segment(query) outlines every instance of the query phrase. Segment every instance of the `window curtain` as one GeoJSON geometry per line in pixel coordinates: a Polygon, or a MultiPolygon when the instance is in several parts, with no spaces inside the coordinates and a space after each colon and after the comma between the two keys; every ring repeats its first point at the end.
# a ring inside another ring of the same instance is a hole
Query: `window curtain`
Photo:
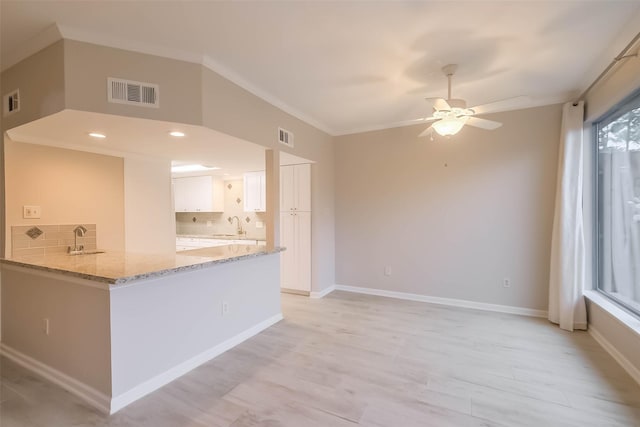
{"type": "Polygon", "coordinates": [[[549,320],[567,331],[587,328],[586,310],[583,294],[585,274],[585,248],[583,228],[583,206],[582,202],[583,182],[583,127],[584,103],[580,102],[575,105],[571,102],[564,104],[563,109],[556,192],[551,254],[549,289],[549,320]]]}

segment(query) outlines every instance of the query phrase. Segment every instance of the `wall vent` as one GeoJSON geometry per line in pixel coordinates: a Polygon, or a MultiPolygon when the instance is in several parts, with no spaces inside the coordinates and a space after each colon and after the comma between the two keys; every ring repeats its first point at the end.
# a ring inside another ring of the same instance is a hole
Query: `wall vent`
{"type": "Polygon", "coordinates": [[[154,84],[140,82],[114,78],[107,78],[108,92],[108,101],[112,103],[116,103],[159,108],[159,86],[154,84]]]}
{"type": "Polygon", "coordinates": [[[3,113],[5,117],[9,115],[20,111],[21,102],[20,101],[19,89],[17,89],[3,96],[3,113]]]}
{"type": "Polygon", "coordinates": [[[293,148],[294,146],[294,137],[293,133],[282,128],[278,128],[278,138],[279,142],[283,144],[293,148]]]}

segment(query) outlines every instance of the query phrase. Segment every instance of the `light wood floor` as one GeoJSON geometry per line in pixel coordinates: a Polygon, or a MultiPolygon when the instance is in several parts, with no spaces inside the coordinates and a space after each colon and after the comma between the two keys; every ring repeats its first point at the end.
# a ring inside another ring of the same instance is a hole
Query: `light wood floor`
{"type": "Polygon", "coordinates": [[[423,426],[545,426],[640,426],[640,387],[584,332],[567,333],[540,319],[462,309],[339,292],[335,292],[320,300],[283,294],[284,321],[110,417],[99,414],[73,396],[2,358],[1,364],[0,426],[4,427],[23,426],[91,426],[206,427],[223,426],[387,426],[400,427],[423,426]]]}

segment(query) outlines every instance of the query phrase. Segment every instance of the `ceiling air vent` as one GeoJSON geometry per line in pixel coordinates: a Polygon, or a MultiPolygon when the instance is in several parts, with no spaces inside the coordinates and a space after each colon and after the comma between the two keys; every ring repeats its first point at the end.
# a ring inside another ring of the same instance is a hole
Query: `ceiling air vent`
{"type": "Polygon", "coordinates": [[[152,84],[113,78],[107,78],[108,90],[108,101],[112,103],[117,103],[159,108],[159,86],[152,84]]]}
{"type": "Polygon", "coordinates": [[[282,128],[278,128],[278,138],[279,142],[290,147],[294,147],[294,137],[293,133],[282,128]]]}
{"type": "Polygon", "coordinates": [[[19,90],[17,89],[3,96],[3,102],[4,108],[3,106],[4,117],[14,113],[20,111],[20,101],[19,90]]]}

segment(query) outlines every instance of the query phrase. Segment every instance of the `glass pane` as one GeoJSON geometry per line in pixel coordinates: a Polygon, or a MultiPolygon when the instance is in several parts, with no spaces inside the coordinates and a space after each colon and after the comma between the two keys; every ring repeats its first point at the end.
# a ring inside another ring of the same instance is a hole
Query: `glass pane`
{"type": "Polygon", "coordinates": [[[640,100],[636,100],[636,108],[627,111],[616,117],[609,118],[602,127],[598,126],[597,136],[598,140],[598,196],[597,200],[598,218],[598,287],[612,298],[636,313],[640,314],[640,105],[640,100]]]}

